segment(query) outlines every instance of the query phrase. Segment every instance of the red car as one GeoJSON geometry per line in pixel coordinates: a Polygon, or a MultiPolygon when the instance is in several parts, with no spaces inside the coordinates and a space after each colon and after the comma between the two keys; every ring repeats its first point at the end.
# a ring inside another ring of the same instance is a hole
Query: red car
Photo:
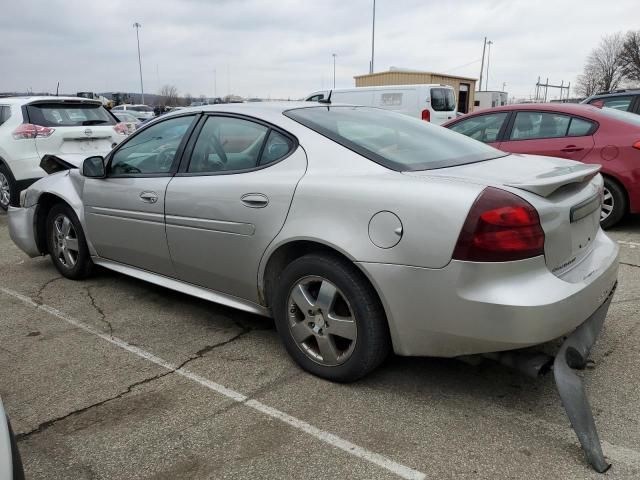
{"type": "Polygon", "coordinates": [[[478,111],[447,122],[443,126],[486,143],[507,152],[533,154],[560,157],[587,163],[602,165],[605,188],[601,216],[602,228],[609,228],[618,222],[627,213],[640,213],[640,116],[613,109],[580,104],[523,104],[499,107],[478,111]]]}

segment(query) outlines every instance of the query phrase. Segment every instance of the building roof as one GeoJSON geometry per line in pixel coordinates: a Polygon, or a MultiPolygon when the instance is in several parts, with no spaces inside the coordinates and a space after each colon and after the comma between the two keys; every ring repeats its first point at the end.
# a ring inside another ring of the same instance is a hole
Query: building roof
{"type": "Polygon", "coordinates": [[[392,68],[387,71],[358,75],[354,76],[355,79],[387,75],[392,74],[413,75],[417,76],[426,75],[436,76],[447,77],[466,80],[473,81],[477,81],[477,78],[466,77],[448,74],[427,71],[423,71],[404,69],[396,69],[392,68]]]}

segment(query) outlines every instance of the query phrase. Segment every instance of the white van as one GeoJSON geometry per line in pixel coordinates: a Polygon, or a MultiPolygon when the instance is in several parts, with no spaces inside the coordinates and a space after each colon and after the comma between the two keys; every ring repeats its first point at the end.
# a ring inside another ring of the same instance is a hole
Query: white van
{"type": "MultiPolygon", "coordinates": [[[[405,85],[362,87],[347,89],[332,89],[331,102],[344,103],[382,108],[425,120],[440,125],[456,116],[456,101],[454,89],[450,86],[438,84],[418,84],[414,85],[405,85]]],[[[307,101],[319,101],[327,98],[330,90],[316,91],[304,99],[307,101]]]]}

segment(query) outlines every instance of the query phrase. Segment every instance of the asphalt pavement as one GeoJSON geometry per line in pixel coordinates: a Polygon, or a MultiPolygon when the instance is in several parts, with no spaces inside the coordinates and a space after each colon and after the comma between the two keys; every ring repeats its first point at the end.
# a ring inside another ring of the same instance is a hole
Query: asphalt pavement
{"type": "MultiPolygon", "coordinates": [[[[47,258],[29,259],[10,241],[5,214],[0,216],[0,394],[14,426],[28,479],[333,479],[425,478],[430,479],[603,479],[588,467],[554,387],[552,375],[534,381],[489,361],[475,367],[456,360],[392,357],[375,373],[351,385],[332,384],[301,371],[284,352],[271,320],[216,305],[101,269],[88,281],[76,282],[61,277],[47,258]]],[[[635,216],[610,232],[622,248],[619,284],[602,333],[591,355],[596,365],[583,373],[605,452],[613,466],[605,478],[635,479],[640,477],[640,220],[635,216]]]]}

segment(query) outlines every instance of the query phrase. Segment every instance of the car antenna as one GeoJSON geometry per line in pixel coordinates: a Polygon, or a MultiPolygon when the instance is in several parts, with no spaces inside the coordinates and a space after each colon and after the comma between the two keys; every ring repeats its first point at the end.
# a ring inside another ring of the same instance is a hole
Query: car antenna
{"type": "Polygon", "coordinates": [[[332,90],[330,90],[329,93],[328,97],[325,99],[323,98],[318,100],[319,103],[328,104],[330,105],[331,103],[332,90]]]}

